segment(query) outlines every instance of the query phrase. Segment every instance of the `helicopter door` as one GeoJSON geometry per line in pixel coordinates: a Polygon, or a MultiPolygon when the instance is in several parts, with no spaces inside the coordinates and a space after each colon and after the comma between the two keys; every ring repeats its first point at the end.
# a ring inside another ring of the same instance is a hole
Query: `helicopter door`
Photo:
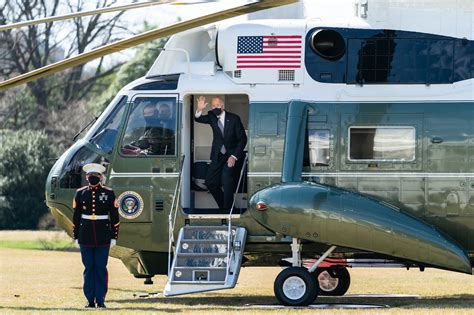
{"type": "Polygon", "coordinates": [[[169,209],[171,205],[171,200],[178,177],[179,168],[178,135],[177,123],[178,119],[178,95],[161,95],[139,94],[133,97],[129,107],[125,125],[114,160],[112,164],[111,181],[119,200],[119,208],[123,223],[131,222],[136,223],[153,223],[153,229],[163,231],[168,229],[167,215],[165,209],[169,209]]]}
{"type": "MultiPolygon", "coordinates": [[[[207,189],[205,182],[208,166],[210,163],[210,158],[213,136],[212,131],[209,125],[195,122],[194,117],[197,107],[197,99],[201,94],[189,95],[184,98],[185,113],[183,131],[184,132],[183,141],[188,141],[185,139],[191,139],[190,143],[183,143],[183,149],[189,152],[182,152],[187,156],[191,156],[190,163],[185,163],[183,170],[182,206],[185,213],[192,215],[222,215],[214,199],[207,189]]],[[[247,95],[241,94],[220,94],[224,101],[226,111],[238,115],[247,133],[248,127],[248,116],[249,100],[247,95]]],[[[245,212],[247,205],[246,191],[247,187],[246,173],[245,171],[240,185],[238,185],[238,181],[241,169],[243,165],[244,158],[236,164],[236,169],[234,177],[234,187],[239,190],[235,196],[235,206],[234,213],[239,214],[245,212]]],[[[206,103],[210,104],[213,97],[218,95],[203,95],[206,99],[206,103]]],[[[204,111],[205,115],[210,108],[209,104],[204,111]]],[[[247,153],[247,147],[243,150],[247,153]]]]}

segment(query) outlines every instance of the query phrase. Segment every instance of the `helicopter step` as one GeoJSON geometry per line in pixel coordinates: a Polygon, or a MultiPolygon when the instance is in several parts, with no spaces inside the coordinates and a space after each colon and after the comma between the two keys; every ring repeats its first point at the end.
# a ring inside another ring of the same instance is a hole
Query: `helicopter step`
{"type": "Polygon", "coordinates": [[[241,227],[230,227],[222,225],[220,226],[184,226],[179,233],[175,256],[173,262],[163,294],[169,296],[233,288],[236,284],[240,270],[245,242],[246,236],[246,229],[241,227]],[[229,239],[229,230],[231,231],[229,239]]]}

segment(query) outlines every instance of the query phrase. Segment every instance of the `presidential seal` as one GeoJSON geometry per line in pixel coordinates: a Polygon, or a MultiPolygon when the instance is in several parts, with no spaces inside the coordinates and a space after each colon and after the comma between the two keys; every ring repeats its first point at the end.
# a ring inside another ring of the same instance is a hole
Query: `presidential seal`
{"type": "Polygon", "coordinates": [[[119,212],[121,216],[127,219],[134,219],[138,217],[142,213],[144,206],[143,200],[141,196],[137,193],[132,191],[126,191],[119,196],[118,199],[119,208],[119,212]]]}

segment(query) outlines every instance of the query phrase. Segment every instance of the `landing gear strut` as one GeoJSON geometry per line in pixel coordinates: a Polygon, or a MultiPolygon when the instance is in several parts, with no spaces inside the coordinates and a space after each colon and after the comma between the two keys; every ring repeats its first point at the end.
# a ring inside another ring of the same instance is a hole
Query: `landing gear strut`
{"type": "Polygon", "coordinates": [[[312,303],[317,297],[319,286],[316,277],[312,275],[312,274],[320,263],[335,249],[335,246],[330,247],[313,265],[309,270],[303,267],[302,268],[301,251],[302,245],[298,239],[294,238],[291,246],[292,252],[292,266],[281,271],[274,283],[274,293],[279,302],[288,306],[306,306],[312,303]]]}

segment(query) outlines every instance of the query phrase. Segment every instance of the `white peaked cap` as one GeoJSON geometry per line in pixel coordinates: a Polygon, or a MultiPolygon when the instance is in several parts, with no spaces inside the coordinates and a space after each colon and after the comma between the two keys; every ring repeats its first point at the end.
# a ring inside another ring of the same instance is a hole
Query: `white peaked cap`
{"type": "Polygon", "coordinates": [[[86,174],[94,173],[103,174],[106,170],[106,169],[103,165],[95,163],[90,163],[83,166],[83,169],[86,174]]]}

